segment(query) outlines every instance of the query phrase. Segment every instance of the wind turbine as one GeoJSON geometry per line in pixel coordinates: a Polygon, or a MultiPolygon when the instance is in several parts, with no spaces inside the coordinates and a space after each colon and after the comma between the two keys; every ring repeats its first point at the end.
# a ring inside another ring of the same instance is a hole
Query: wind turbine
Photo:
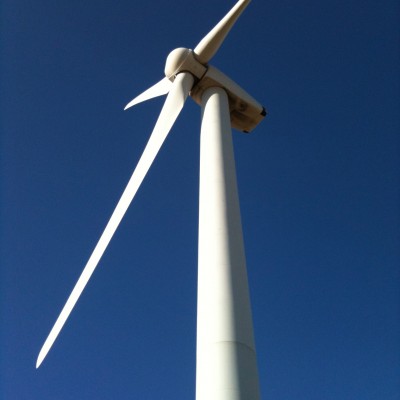
{"type": "Polygon", "coordinates": [[[107,225],[74,288],[47,338],[38,356],[36,368],[41,364],[54,342],[101,258],[118,226],[182,108],[189,94],[202,108],[200,159],[198,266],[197,341],[196,378],[196,400],[259,400],[259,384],[242,232],[231,131],[231,127],[247,133],[256,127],[266,114],[264,107],[228,77],[208,63],[221,46],[226,36],[250,0],[239,0],[220,22],[206,35],[194,49],[179,48],[172,51],[167,58],[165,69],[166,77],[130,102],[125,108],[164,94],[168,95],[146,147],[107,225]]]}

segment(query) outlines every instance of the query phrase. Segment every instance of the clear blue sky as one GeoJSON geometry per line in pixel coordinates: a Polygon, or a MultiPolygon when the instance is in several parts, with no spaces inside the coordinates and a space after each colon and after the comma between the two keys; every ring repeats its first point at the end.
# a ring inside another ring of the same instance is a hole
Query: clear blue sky
{"type": "MultiPolygon", "coordinates": [[[[1,310],[0,399],[14,400],[194,399],[199,135],[200,117],[199,108],[190,98],[66,326],[39,370],[35,370],[35,361],[41,347],[99,237],[138,160],[162,106],[162,98],[122,111],[127,102],[162,77],[166,55],[177,46],[193,47],[235,2],[231,0],[111,1],[52,1],[2,0],[0,28],[1,98],[1,310]]],[[[265,400],[392,400],[400,398],[399,299],[400,230],[399,211],[399,1],[285,1],[253,0],[212,62],[235,80],[270,110],[267,119],[249,136],[234,132],[234,139],[262,394],[265,400]]]]}

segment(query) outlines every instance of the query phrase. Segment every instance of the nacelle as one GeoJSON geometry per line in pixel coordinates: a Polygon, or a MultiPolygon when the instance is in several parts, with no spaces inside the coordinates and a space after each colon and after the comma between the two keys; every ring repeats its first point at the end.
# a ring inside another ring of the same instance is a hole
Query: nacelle
{"type": "Polygon", "coordinates": [[[232,127],[240,131],[247,133],[251,132],[263,119],[267,113],[264,107],[251,96],[243,89],[228,77],[216,68],[209,65],[206,74],[194,85],[190,94],[191,96],[197,103],[201,105],[201,99],[205,90],[211,87],[221,87],[226,91],[228,96],[232,127]]]}

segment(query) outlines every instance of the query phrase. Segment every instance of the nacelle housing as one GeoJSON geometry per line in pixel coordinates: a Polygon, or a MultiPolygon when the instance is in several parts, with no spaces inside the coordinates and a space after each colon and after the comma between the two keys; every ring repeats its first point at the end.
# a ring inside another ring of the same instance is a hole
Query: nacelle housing
{"type": "Polygon", "coordinates": [[[251,96],[243,89],[228,77],[216,68],[212,66],[208,66],[207,72],[205,74],[192,89],[190,95],[197,103],[201,105],[202,96],[205,90],[211,87],[221,87],[226,91],[228,96],[232,127],[240,131],[247,133],[251,132],[263,119],[267,113],[264,107],[251,96]]]}

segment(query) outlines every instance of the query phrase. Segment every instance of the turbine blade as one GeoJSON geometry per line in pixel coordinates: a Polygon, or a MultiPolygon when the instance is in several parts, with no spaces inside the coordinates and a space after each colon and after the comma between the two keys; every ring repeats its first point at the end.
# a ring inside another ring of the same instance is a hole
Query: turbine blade
{"type": "Polygon", "coordinates": [[[38,368],[50,349],[71,312],[96,267],[125,213],[148,171],[160,148],[178,116],[193,85],[193,77],[188,73],[182,73],[177,76],[162,109],[153,131],[142,155],[106,227],[75,286],[46,340],[38,356],[36,368],[38,368]]]}
{"type": "Polygon", "coordinates": [[[141,102],[143,102],[156,97],[167,94],[171,88],[172,84],[172,82],[167,78],[165,78],[160,81],[136,97],[127,104],[124,109],[125,110],[141,102]]]}
{"type": "Polygon", "coordinates": [[[195,48],[194,51],[196,57],[198,61],[204,64],[208,63],[210,60],[216,53],[222,44],[225,38],[229,32],[240,15],[250,2],[252,0],[239,0],[235,5],[215,27],[205,36],[195,48]]]}

